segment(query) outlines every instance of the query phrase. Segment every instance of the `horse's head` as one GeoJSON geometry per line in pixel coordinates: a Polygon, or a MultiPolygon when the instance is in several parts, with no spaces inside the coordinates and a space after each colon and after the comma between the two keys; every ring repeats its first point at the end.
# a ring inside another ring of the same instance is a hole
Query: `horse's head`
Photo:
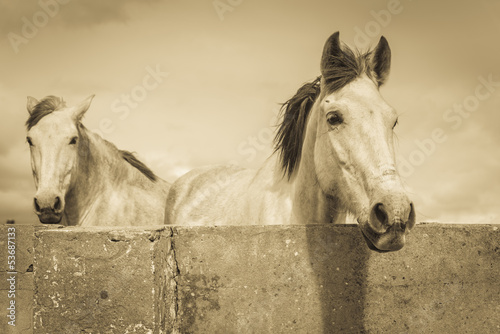
{"type": "Polygon", "coordinates": [[[27,141],[30,147],[32,171],[37,191],[34,198],[34,209],[42,223],[51,224],[60,222],[65,208],[65,197],[71,184],[71,176],[77,164],[80,130],[79,132],[80,121],[86,111],[89,108],[93,95],[74,107],[67,107],[62,99],[53,96],[49,96],[39,101],[28,96],[27,108],[30,115],[26,123],[27,129],[27,141]]]}
{"type": "Polygon", "coordinates": [[[325,45],[321,62],[321,74],[320,93],[313,106],[311,118],[315,120],[315,124],[308,125],[315,127],[316,137],[314,156],[318,181],[323,191],[336,197],[348,210],[356,215],[363,234],[370,248],[380,251],[394,251],[402,248],[405,243],[405,236],[415,223],[415,213],[413,205],[407,196],[399,176],[396,170],[393,143],[393,130],[397,123],[397,113],[380,95],[379,88],[385,81],[389,73],[391,52],[386,40],[383,36],[374,50],[365,54],[358,54],[340,44],[338,31],[330,37],[325,45]]]}

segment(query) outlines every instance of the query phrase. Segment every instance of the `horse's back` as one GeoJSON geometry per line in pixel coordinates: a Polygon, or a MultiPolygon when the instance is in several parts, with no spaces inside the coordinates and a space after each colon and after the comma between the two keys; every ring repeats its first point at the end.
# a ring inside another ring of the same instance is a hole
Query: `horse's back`
{"type": "Polygon", "coordinates": [[[231,165],[224,166],[218,165],[212,166],[196,168],[177,179],[172,185],[167,199],[167,203],[165,213],[166,223],[182,225],[215,224],[218,219],[225,217],[224,211],[229,208],[233,208],[237,205],[231,193],[235,191],[229,188],[243,187],[245,183],[248,183],[253,173],[249,170],[237,166],[231,165]]]}

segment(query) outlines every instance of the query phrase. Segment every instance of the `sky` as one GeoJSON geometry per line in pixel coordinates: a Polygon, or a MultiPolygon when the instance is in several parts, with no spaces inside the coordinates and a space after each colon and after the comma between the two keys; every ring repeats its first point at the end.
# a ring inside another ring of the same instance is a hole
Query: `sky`
{"type": "Polygon", "coordinates": [[[171,181],[193,168],[213,164],[236,163],[247,168],[258,168],[272,152],[272,143],[280,104],[292,96],[301,85],[319,75],[320,56],[326,39],[337,30],[345,44],[364,50],[375,45],[382,34],[386,37],[392,50],[391,74],[381,93],[400,115],[395,144],[399,172],[416,207],[418,222],[433,221],[452,223],[500,223],[500,42],[500,2],[493,0],[466,1],[388,0],[381,1],[203,0],[106,0],[48,0],[15,2],[0,0],[0,222],[12,218],[21,223],[37,222],[31,204],[35,192],[24,123],[27,118],[26,97],[61,96],[70,106],[96,94],[83,122],[87,128],[97,132],[120,148],[135,152],[158,176],[171,181]]]}

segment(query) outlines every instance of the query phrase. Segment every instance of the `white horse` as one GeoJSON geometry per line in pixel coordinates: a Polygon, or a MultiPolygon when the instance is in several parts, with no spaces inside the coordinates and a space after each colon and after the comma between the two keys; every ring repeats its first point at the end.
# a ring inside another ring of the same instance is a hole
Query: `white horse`
{"type": "Polygon", "coordinates": [[[386,40],[383,36],[374,50],[363,54],[353,51],[339,42],[339,33],[335,32],[326,42],[321,61],[321,77],[304,85],[283,107],[284,115],[275,140],[275,154],[257,171],[230,166],[208,167],[193,170],[175,181],[168,196],[166,211],[166,223],[182,225],[194,224],[217,225],[345,223],[346,212],[355,215],[369,247],[379,251],[393,251],[402,248],[405,243],[405,236],[415,224],[415,211],[403,187],[395,166],[393,143],[393,129],[397,123],[397,112],[380,96],[379,87],[386,81],[390,66],[390,49],[386,40]]]}
{"type": "Polygon", "coordinates": [[[89,226],[95,225],[106,226],[156,225],[164,223],[164,213],[166,200],[170,184],[159,178],[147,167],[129,152],[119,150],[111,143],[103,139],[98,135],[87,130],[80,121],[90,105],[93,95],[74,107],[67,107],[61,98],[49,96],[39,101],[28,96],[27,108],[30,114],[26,123],[27,129],[27,141],[30,147],[33,176],[37,190],[34,200],[34,209],[41,223],[89,226]]]}

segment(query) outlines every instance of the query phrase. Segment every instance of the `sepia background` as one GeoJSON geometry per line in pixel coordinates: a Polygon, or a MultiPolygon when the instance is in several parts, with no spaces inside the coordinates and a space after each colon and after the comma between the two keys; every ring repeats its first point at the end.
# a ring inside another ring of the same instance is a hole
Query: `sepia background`
{"type": "Polygon", "coordinates": [[[396,144],[400,172],[416,206],[419,221],[482,223],[500,222],[500,42],[500,2],[493,0],[466,1],[390,0],[377,1],[203,0],[136,1],[112,0],[48,0],[15,2],[0,0],[0,222],[10,219],[25,223],[38,221],[31,208],[35,190],[31,174],[29,151],[25,138],[26,96],[41,98],[47,95],[61,96],[71,106],[92,94],[96,95],[83,123],[120,148],[133,151],[161,177],[170,181],[195,167],[211,164],[233,163],[256,169],[272,152],[272,141],[280,104],[286,100],[305,82],[317,77],[322,48],[329,35],[338,30],[344,43],[363,50],[375,45],[382,34],[387,38],[392,50],[392,66],[389,81],[381,90],[384,98],[400,113],[396,144]]]}

